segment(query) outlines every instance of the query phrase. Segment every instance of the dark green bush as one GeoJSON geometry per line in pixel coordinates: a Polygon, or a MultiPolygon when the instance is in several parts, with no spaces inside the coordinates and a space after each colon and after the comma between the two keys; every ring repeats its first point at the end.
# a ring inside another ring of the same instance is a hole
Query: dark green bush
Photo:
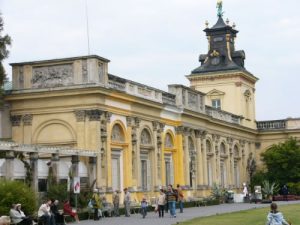
{"type": "Polygon", "coordinates": [[[36,210],[36,196],[33,190],[23,183],[18,181],[12,181],[1,179],[0,182],[0,215],[8,215],[12,204],[14,204],[18,203],[22,204],[22,209],[25,213],[27,215],[33,215],[36,210]]]}
{"type": "Polygon", "coordinates": [[[289,190],[289,194],[298,195],[300,195],[300,182],[294,183],[290,182],[292,183],[288,183],[287,185],[289,190]]]}
{"type": "Polygon", "coordinates": [[[67,184],[53,184],[48,188],[47,197],[48,199],[52,199],[57,200],[60,202],[60,206],[62,206],[63,202],[68,199],[69,199],[69,194],[67,190],[67,184]]]}

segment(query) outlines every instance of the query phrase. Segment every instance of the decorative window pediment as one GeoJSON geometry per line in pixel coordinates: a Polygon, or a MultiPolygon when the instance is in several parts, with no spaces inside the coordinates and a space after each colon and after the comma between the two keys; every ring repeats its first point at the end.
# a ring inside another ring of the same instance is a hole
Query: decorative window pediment
{"type": "Polygon", "coordinates": [[[212,97],[215,96],[220,96],[225,95],[225,92],[220,91],[216,89],[214,89],[210,91],[205,95],[212,97]]]}

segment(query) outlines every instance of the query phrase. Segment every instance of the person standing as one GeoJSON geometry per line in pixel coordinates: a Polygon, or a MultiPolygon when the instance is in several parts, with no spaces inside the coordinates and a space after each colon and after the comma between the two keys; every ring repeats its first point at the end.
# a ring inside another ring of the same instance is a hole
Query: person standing
{"type": "Polygon", "coordinates": [[[271,203],[270,207],[271,209],[267,216],[267,221],[266,225],[291,225],[291,223],[288,223],[284,218],[282,213],[278,211],[277,212],[277,207],[278,208],[276,203],[271,203]]]}
{"type": "Polygon", "coordinates": [[[169,183],[168,188],[166,195],[167,200],[170,212],[170,217],[172,217],[176,218],[176,209],[175,211],[176,203],[176,194],[173,189],[171,184],[170,186],[170,184],[169,183]]]}
{"type": "Polygon", "coordinates": [[[282,188],[283,199],[286,201],[288,201],[288,189],[287,185],[284,185],[282,188]]]}
{"type": "Polygon", "coordinates": [[[164,189],[160,189],[160,196],[159,194],[157,205],[158,203],[158,209],[159,217],[164,217],[164,206],[166,203],[165,204],[166,200],[166,196],[163,190],[164,189]]]}
{"type": "Polygon", "coordinates": [[[119,205],[120,199],[119,192],[120,191],[116,190],[113,196],[114,213],[114,214],[117,218],[118,217],[120,216],[119,211],[119,205]]]}
{"type": "Polygon", "coordinates": [[[129,193],[128,188],[125,188],[124,191],[124,199],[125,215],[126,217],[130,217],[130,204],[131,200],[130,191],[129,193]]]}
{"type": "Polygon", "coordinates": [[[99,220],[99,214],[100,202],[100,198],[98,193],[98,189],[94,189],[94,192],[92,198],[92,202],[94,210],[94,218],[95,222],[97,220],[99,220]]]}
{"type": "Polygon", "coordinates": [[[178,183],[177,188],[178,200],[180,211],[180,213],[183,213],[183,205],[184,195],[182,189],[182,188],[178,183]]]}

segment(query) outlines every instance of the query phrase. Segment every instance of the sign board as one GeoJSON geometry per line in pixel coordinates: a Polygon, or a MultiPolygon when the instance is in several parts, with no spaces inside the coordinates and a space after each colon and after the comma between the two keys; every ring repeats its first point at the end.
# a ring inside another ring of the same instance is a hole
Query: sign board
{"type": "Polygon", "coordinates": [[[73,180],[73,193],[78,194],[80,193],[80,177],[74,177],[73,180]]]}

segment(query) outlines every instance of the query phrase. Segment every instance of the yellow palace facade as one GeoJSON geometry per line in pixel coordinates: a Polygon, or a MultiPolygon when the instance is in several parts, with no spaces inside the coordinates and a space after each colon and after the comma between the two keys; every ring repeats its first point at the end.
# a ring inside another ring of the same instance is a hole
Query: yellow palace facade
{"type": "Polygon", "coordinates": [[[200,66],[192,71],[187,77],[191,86],[169,85],[167,92],[110,74],[108,68],[109,60],[95,55],[41,61],[12,63],[13,76],[11,90],[7,92],[5,99],[7,103],[11,122],[11,137],[14,144],[0,143],[1,150],[6,151],[6,159],[2,159],[2,171],[0,166],[0,176],[13,180],[17,165],[11,151],[22,151],[27,155],[32,167],[34,188],[39,189],[39,180],[45,180],[48,168],[44,164],[50,159],[55,176],[58,180],[67,179],[70,172],[80,177],[82,185],[99,189],[104,193],[109,194],[116,190],[121,190],[127,186],[137,199],[146,193],[150,196],[155,195],[161,186],[181,184],[189,196],[208,196],[213,183],[238,191],[244,182],[249,182],[249,175],[260,165],[259,154],[273,144],[281,142],[291,137],[300,137],[300,119],[256,122],[255,117],[255,84],[258,79],[244,68],[245,51],[236,51],[234,43],[237,32],[234,27],[224,23],[221,15],[213,27],[204,29],[210,45],[207,54],[199,55],[200,66]]]}

